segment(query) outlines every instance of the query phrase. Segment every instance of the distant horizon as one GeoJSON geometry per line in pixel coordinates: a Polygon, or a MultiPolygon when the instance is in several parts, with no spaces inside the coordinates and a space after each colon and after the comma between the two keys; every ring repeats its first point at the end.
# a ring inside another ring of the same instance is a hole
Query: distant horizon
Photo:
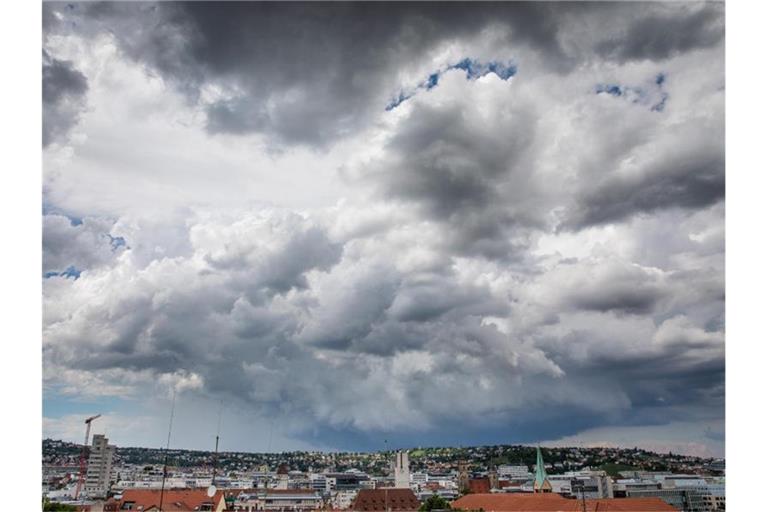
{"type": "MultiPolygon", "coordinates": [[[[230,454],[245,453],[259,455],[275,455],[295,453],[347,454],[375,454],[394,453],[400,451],[434,450],[441,449],[468,449],[473,448],[516,447],[534,448],[538,446],[544,450],[554,450],[579,449],[598,450],[603,449],[621,451],[627,451],[638,450],[659,455],[670,455],[702,459],[725,460],[725,457],[705,457],[672,452],[659,452],[639,447],[595,446],[581,446],[521,444],[505,444],[453,446],[422,446],[395,448],[384,450],[363,451],[301,450],[265,452],[242,450],[219,450],[218,454],[230,454]]],[[[175,447],[171,446],[168,451],[182,451],[208,453],[214,453],[214,450],[175,447]]],[[[114,444],[117,448],[134,449],[145,449],[165,451],[165,447],[137,446],[126,446],[114,444]]],[[[60,439],[44,438],[43,442],[48,441],[59,442],[81,446],[82,443],[60,439]]],[[[513,461],[507,465],[516,465],[513,461]]]]}

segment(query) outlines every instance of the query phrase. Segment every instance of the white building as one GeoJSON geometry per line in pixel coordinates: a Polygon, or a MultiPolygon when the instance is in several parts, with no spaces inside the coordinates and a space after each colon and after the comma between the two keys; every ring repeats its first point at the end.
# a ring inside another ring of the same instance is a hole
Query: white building
{"type": "Polygon", "coordinates": [[[408,455],[407,451],[398,451],[395,456],[394,470],[395,484],[395,488],[406,489],[410,489],[410,476],[408,455]]]}
{"type": "Polygon", "coordinates": [[[114,481],[115,473],[113,466],[113,460],[116,446],[108,444],[108,440],[103,434],[94,434],[87,468],[85,484],[85,493],[92,497],[105,497],[109,489],[112,481],[114,481]]]}
{"type": "Polygon", "coordinates": [[[331,500],[331,504],[334,509],[341,510],[345,510],[350,508],[358,492],[357,490],[344,490],[342,491],[338,491],[333,494],[331,500]]]}
{"type": "Polygon", "coordinates": [[[423,472],[418,472],[410,474],[410,479],[412,488],[419,490],[427,483],[428,477],[427,473],[423,472]]]}
{"type": "Polygon", "coordinates": [[[323,493],[327,493],[331,491],[335,483],[335,479],[326,478],[326,476],[321,474],[311,474],[309,478],[309,488],[317,492],[323,493]]]}
{"type": "Polygon", "coordinates": [[[528,467],[524,465],[500,465],[497,470],[500,479],[515,481],[519,480],[521,481],[530,480],[533,476],[528,467]]]}
{"type": "Polygon", "coordinates": [[[612,479],[603,471],[597,471],[585,470],[583,471],[568,472],[558,475],[548,475],[548,478],[553,487],[552,492],[564,494],[569,494],[578,497],[584,496],[586,498],[597,499],[614,497],[612,479]]]}
{"type": "Polygon", "coordinates": [[[258,490],[255,492],[243,492],[237,495],[234,504],[234,510],[241,512],[249,512],[266,511],[279,512],[286,511],[307,512],[319,509],[322,505],[322,497],[317,493],[311,490],[285,490],[269,489],[267,490],[258,490]]]}

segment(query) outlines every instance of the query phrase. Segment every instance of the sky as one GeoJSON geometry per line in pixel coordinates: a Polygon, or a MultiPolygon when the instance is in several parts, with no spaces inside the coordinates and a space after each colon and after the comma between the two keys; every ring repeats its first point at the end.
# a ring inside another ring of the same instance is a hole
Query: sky
{"type": "Polygon", "coordinates": [[[624,446],[709,456],[724,455],[724,192],[724,6],[720,3],[132,3],[45,3],[43,9],[43,327],[43,436],[82,442],[84,417],[101,412],[93,427],[119,446],[161,447],[166,441],[172,396],[176,394],[172,447],[212,449],[221,409],[221,450],[376,450],[388,447],[537,443],[544,445],[624,446]]]}

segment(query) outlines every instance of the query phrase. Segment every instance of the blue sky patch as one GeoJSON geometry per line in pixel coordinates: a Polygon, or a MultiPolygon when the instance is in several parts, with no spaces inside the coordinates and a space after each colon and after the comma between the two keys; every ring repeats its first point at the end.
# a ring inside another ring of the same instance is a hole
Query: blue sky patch
{"type": "Polygon", "coordinates": [[[466,58],[446,69],[460,69],[465,71],[467,79],[472,80],[482,77],[490,73],[494,73],[502,79],[507,80],[516,74],[517,70],[516,66],[510,62],[505,64],[495,61],[490,61],[486,63],[471,59],[466,58]]]}
{"type": "Polygon", "coordinates": [[[77,226],[82,225],[83,221],[81,217],[75,216],[67,213],[62,210],[54,205],[44,196],[42,204],[42,215],[60,215],[66,217],[70,222],[71,226],[77,226]]]}
{"type": "Polygon", "coordinates": [[[82,271],[71,265],[64,270],[60,272],[56,271],[49,271],[44,273],[44,278],[59,277],[72,278],[76,281],[80,276],[82,271]]]}
{"type": "Polygon", "coordinates": [[[409,90],[404,89],[386,105],[385,110],[390,111],[415,95],[421,90],[430,90],[437,86],[442,75],[446,72],[452,70],[461,70],[465,71],[467,80],[475,80],[490,73],[494,73],[500,78],[505,81],[514,76],[517,72],[517,66],[510,61],[504,62],[496,61],[482,62],[476,59],[464,58],[456,63],[445,67],[432,73],[423,81],[415,87],[409,90]]]}
{"type": "Polygon", "coordinates": [[[438,84],[439,78],[439,73],[433,73],[431,74],[430,74],[426,82],[426,89],[428,90],[432,88],[438,84]]]}
{"type": "Polygon", "coordinates": [[[623,94],[620,86],[613,84],[598,84],[596,87],[596,94],[606,93],[615,96],[620,96],[623,94]]]}
{"type": "Polygon", "coordinates": [[[402,90],[398,97],[392,100],[385,108],[386,111],[390,111],[398,106],[403,102],[413,96],[413,94],[405,94],[402,90]]]}
{"type": "Polygon", "coordinates": [[[622,97],[632,103],[647,106],[651,111],[658,112],[662,112],[666,105],[669,95],[663,88],[667,78],[665,73],[658,73],[654,78],[652,82],[644,86],[630,86],[612,83],[598,83],[595,87],[595,94],[606,94],[615,97],[622,97]]]}
{"type": "Polygon", "coordinates": [[[108,233],[105,234],[109,238],[111,247],[113,252],[117,250],[118,248],[123,247],[127,248],[127,244],[125,239],[120,236],[114,237],[108,233]]]}

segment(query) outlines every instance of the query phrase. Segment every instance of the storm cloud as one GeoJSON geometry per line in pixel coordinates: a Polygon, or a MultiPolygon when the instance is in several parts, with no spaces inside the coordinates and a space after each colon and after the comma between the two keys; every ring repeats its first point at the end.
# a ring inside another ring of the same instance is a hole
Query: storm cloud
{"type": "Polygon", "coordinates": [[[47,146],[56,140],[64,137],[71,128],[77,123],[80,113],[85,107],[85,98],[88,88],[88,82],[84,74],[74,67],[73,62],[56,59],[45,51],[43,52],[42,85],[43,117],[43,146],[47,146]]]}
{"type": "MultiPolygon", "coordinates": [[[[407,444],[527,442],[572,438],[580,433],[654,426],[678,443],[681,425],[720,426],[724,413],[724,81],[722,5],[710,3],[403,3],[97,2],[44,4],[44,80],[43,355],[47,402],[67,404],[82,397],[111,397],[117,409],[147,397],[139,416],[152,416],[174,386],[190,404],[224,400],[237,412],[238,449],[264,449],[247,434],[252,424],[266,432],[278,423],[282,446],[372,449],[382,436],[407,444]]],[[[718,454],[722,443],[705,438],[692,440],[718,454]]],[[[46,412],[48,423],[63,432],[62,420],[46,412]]]]}

